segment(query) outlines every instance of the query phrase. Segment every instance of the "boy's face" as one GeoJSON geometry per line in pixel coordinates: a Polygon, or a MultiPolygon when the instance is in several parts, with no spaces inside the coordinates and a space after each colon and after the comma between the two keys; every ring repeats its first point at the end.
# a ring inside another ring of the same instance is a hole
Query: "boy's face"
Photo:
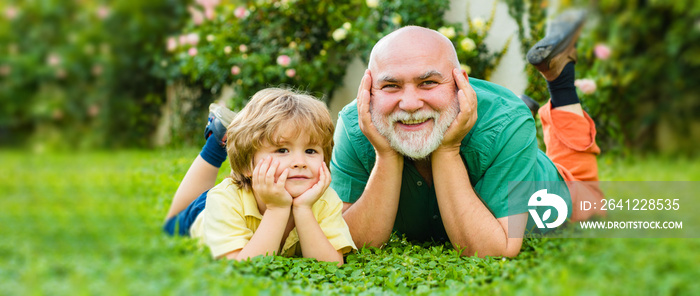
{"type": "Polygon", "coordinates": [[[275,174],[275,183],[285,169],[290,169],[285,184],[285,189],[294,199],[309,189],[319,181],[319,170],[324,163],[324,153],[322,147],[317,144],[311,144],[310,138],[307,133],[301,131],[297,137],[293,137],[294,133],[293,127],[282,127],[280,131],[281,140],[277,145],[265,141],[262,146],[254,155],[253,164],[257,165],[259,161],[271,156],[273,160],[277,160],[280,164],[277,168],[275,174]]]}

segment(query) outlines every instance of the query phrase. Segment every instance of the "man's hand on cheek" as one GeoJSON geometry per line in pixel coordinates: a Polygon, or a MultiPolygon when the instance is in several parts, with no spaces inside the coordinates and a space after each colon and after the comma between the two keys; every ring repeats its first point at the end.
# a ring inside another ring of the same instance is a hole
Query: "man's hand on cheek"
{"type": "Polygon", "coordinates": [[[475,93],[465,76],[460,69],[453,69],[453,76],[458,89],[457,96],[459,103],[459,113],[446,132],[441,145],[437,150],[444,149],[459,150],[462,141],[472,128],[478,119],[477,106],[477,98],[475,93]]]}
{"type": "Polygon", "coordinates": [[[279,165],[279,162],[271,157],[266,157],[257,164],[253,172],[252,183],[253,191],[268,208],[285,208],[289,209],[292,203],[292,198],[285,188],[285,184],[289,170],[285,169],[279,177],[277,181],[275,181],[275,174],[279,165]]]}
{"type": "Polygon", "coordinates": [[[330,172],[325,164],[319,168],[319,178],[318,182],[299,196],[293,199],[293,207],[296,208],[304,207],[307,208],[311,208],[315,202],[319,199],[328,188],[330,184],[331,179],[330,172]]]}
{"type": "Polygon", "coordinates": [[[366,70],[358,90],[357,97],[358,123],[361,130],[373,146],[378,154],[385,154],[390,155],[394,154],[398,155],[390,145],[387,139],[379,133],[372,120],[370,109],[372,82],[371,71],[366,70]]]}

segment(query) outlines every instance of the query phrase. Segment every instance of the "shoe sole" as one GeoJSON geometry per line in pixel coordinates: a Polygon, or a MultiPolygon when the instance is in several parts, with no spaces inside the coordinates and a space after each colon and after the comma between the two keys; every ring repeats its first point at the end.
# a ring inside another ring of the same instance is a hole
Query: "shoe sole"
{"type": "Polygon", "coordinates": [[[230,110],[225,107],[215,103],[211,103],[209,107],[209,111],[221,122],[224,127],[226,127],[232,122],[236,115],[236,113],[230,110]]]}
{"type": "Polygon", "coordinates": [[[563,15],[563,17],[575,18],[574,25],[562,34],[546,36],[535,44],[528,52],[526,56],[527,59],[530,64],[537,66],[540,71],[544,71],[549,70],[549,63],[553,57],[565,50],[569,46],[571,42],[577,38],[583,26],[586,13],[582,11],[577,11],[569,13],[573,15],[563,15]]]}

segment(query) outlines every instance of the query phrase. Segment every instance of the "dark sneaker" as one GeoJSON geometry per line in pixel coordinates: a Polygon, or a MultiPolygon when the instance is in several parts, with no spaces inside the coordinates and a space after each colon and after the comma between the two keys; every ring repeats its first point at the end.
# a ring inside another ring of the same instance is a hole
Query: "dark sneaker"
{"type": "Polygon", "coordinates": [[[579,36],[585,20],[586,14],[585,10],[567,10],[558,16],[548,24],[546,36],[535,44],[528,52],[526,57],[529,63],[535,66],[538,70],[548,81],[552,81],[558,77],[565,65],[571,62],[576,62],[576,53],[575,44],[579,36]]]}
{"type": "Polygon", "coordinates": [[[209,107],[209,113],[207,125],[204,134],[204,138],[207,139],[211,136],[213,136],[218,139],[219,143],[224,148],[226,144],[226,130],[228,126],[236,116],[236,113],[221,105],[215,103],[211,103],[209,107]]]}
{"type": "Polygon", "coordinates": [[[519,97],[527,106],[531,111],[533,117],[534,119],[537,113],[541,105],[530,97],[524,94],[520,94],[519,97]]]}

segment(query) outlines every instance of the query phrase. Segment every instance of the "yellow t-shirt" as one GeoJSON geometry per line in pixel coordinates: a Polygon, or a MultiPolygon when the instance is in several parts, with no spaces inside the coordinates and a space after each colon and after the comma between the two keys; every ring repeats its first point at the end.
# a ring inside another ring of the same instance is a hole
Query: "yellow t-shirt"
{"type": "MultiPolygon", "coordinates": [[[[213,257],[217,258],[235,250],[242,249],[249,241],[259,226],[262,218],[254,196],[252,192],[238,188],[229,177],[208,192],[205,208],[197,217],[190,230],[190,236],[199,239],[209,247],[213,257]]],[[[312,212],[322,230],[335,249],[345,253],[357,249],[350,234],[349,229],[342,217],[342,208],[343,204],[334,190],[329,187],[324,194],[312,205],[312,212]]],[[[282,250],[282,255],[301,255],[298,245],[299,238],[295,227],[287,237],[282,250]]]]}

